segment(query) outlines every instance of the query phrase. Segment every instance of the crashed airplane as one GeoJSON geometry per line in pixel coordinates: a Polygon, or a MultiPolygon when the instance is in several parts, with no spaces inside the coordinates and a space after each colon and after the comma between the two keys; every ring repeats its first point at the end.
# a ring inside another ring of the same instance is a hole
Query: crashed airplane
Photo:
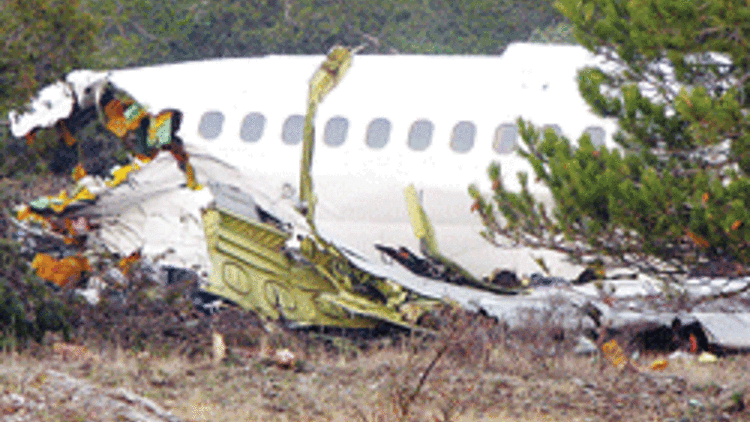
{"type": "MultiPolygon", "coordinates": [[[[532,169],[515,152],[520,143],[516,119],[520,116],[574,139],[587,132],[595,145],[614,146],[615,122],[594,116],[578,93],[576,71],[601,62],[580,46],[511,44],[500,57],[436,56],[357,56],[352,67],[342,50],[333,50],[328,56],[280,56],[211,60],[105,72],[75,71],[48,93],[42,92],[28,113],[9,116],[14,135],[19,137],[68,117],[75,103],[107,113],[100,100],[109,85],[126,93],[156,119],[166,109],[180,112],[178,135],[194,170],[180,172],[173,158],[163,154],[134,162],[123,183],[105,191],[89,180],[89,191],[97,190],[97,200],[80,214],[100,218],[99,228],[92,235],[110,250],[125,257],[137,250],[145,256],[163,256],[163,264],[194,269],[208,276],[206,290],[271,318],[281,318],[299,325],[371,326],[379,320],[410,327],[430,300],[448,298],[468,308],[480,309],[514,324],[522,308],[543,309],[552,295],[565,295],[572,309],[587,301],[600,302],[599,292],[590,286],[529,290],[499,288],[486,277],[498,268],[525,275],[541,271],[536,258],[543,257],[553,275],[570,281],[584,269],[566,261],[560,253],[516,247],[497,248],[478,236],[483,224],[471,211],[472,201],[466,190],[472,182],[487,192],[490,188],[486,170],[491,162],[501,162],[506,186],[520,188],[514,174],[532,169]]],[[[642,277],[618,284],[616,294],[625,298],[657,293],[658,284],[642,277]]],[[[544,186],[531,184],[530,191],[545,201],[550,199],[544,186]]],[[[665,321],[676,316],[656,313],[651,318],[665,321]]],[[[732,281],[708,289],[733,289],[732,281]]],[[[741,339],[737,345],[750,348],[750,341],[741,339]]],[[[750,327],[750,319],[743,315],[739,320],[750,327]]],[[[705,321],[719,321],[714,314],[705,321]]]]}

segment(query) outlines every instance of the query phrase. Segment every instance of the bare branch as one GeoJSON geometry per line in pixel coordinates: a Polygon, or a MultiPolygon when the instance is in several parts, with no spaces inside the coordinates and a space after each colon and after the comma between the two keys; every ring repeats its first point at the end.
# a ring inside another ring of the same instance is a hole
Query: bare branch
{"type": "Polygon", "coordinates": [[[153,41],[158,40],[158,38],[148,32],[141,26],[139,24],[135,22],[131,22],[131,23],[136,30],[147,38],[153,41]]]}

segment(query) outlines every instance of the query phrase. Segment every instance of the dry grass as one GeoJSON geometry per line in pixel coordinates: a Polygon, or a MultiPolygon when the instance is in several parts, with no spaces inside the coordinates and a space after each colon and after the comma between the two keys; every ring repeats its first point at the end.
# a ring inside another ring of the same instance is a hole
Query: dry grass
{"type": "MultiPolygon", "coordinates": [[[[260,348],[250,349],[230,348],[230,356],[221,364],[213,366],[209,355],[190,359],[175,354],[159,356],[116,349],[94,353],[97,358],[61,358],[43,347],[32,354],[0,354],[0,387],[5,393],[21,391],[42,371],[50,369],[63,372],[105,388],[125,388],[156,402],[184,421],[351,421],[583,421],[689,421],[750,420],[748,410],[731,409],[732,395],[748,389],[750,356],[727,357],[714,364],[702,364],[692,361],[673,361],[664,373],[645,374],[623,373],[601,364],[598,357],[583,357],[559,350],[553,355],[541,355],[535,351],[545,349],[543,335],[535,336],[537,344],[518,340],[500,325],[476,315],[452,311],[438,334],[428,337],[417,335],[371,340],[366,350],[349,344],[341,337],[337,346],[311,339],[309,334],[278,332],[272,342],[259,340],[259,344],[287,344],[301,361],[288,370],[269,363],[260,348]]],[[[45,420],[74,420],[75,409],[51,409],[45,420]]]]}

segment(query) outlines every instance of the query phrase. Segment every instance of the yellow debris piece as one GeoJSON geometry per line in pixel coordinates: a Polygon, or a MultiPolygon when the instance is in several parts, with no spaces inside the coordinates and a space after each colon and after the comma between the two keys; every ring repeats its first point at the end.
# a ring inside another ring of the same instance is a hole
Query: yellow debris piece
{"type": "Polygon", "coordinates": [[[96,199],[96,195],[91,192],[87,187],[82,188],[76,192],[73,198],[73,202],[76,201],[92,201],[96,199]]]}
{"type": "Polygon", "coordinates": [[[45,280],[52,282],[60,287],[64,287],[79,280],[83,272],[92,270],[86,258],[79,256],[73,256],[58,260],[47,254],[38,253],[33,260],[31,265],[39,277],[45,280]]]}
{"type": "Polygon", "coordinates": [[[612,340],[603,344],[601,347],[605,357],[615,368],[619,369],[623,369],[627,365],[628,361],[623,350],[615,340],[612,340]]]}
{"type": "Polygon", "coordinates": [[[28,220],[32,222],[36,223],[40,225],[44,228],[48,230],[52,229],[53,225],[49,220],[41,215],[34,212],[28,206],[24,206],[17,212],[16,219],[19,221],[23,221],[28,220]]]}
{"type": "Polygon", "coordinates": [[[67,207],[76,202],[90,200],[95,200],[97,197],[86,188],[84,188],[75,193],[73,197],[69,196],[67,191],[61,190],[57,197],[49,197],[50,208],[57,214],[63,213],[67,207]]]}
{"type": "Polygon", "coordinates": [[[703,352],[698,358],[698,362],[701,363],[714,363],[718,362],[718,360],[717,356],[709,352],[703,352]]]}
{"type": "Polygon", "coordinates": [[[420,245],[424,245],[431,256],[438,255],[439,251],[438,245],[434,228],[421,205],[418,192],[412,183],[406,187],[404,192],[408,211],[414,235],[420,240],[420,245]]]}
{"type": "Polygon", "coordinates": [[[201,190],[203,187],[203,185],[199,184],[195,176],[195,172],[193,166],[189,163],[185,163],[185,170],[187,183],[187,187],[192,190],[201,190]]]}
{"type": "Polygon", "coordinates": [[[309,225],[315,230],[314,214],[317,199],[313,193],[312,162],[314,147],[314,120],[319,104],[343,78],[352,63],[353,53],[347,48],[340,46],[334,46],[329,52],[325,60],[310,80],[308,96],[308,104],[303,131],[303,151],[300,166],[300,199],[299,210],[304,214],[309,225]]]}
{"type": "Polygon", "coordinates": [[[405,320],[410,323],[415,324],[426,312],[426,308],[420,304],[405,303],[399,307],[399,311],[405,320]]]}
{"type": "Polygon", "coordinates": [[[124,110],[123,115],[125,120],[126,130],[129,131],[135,130],[140,124],[142,119],[148,116],[148,112],[139,104],[132,102],[134,103],[129,103],[128,107],[124,110]]]}
{"type": "Polygon", "coordinates": [[[141,259],[141,255],[140,251],[135,251],[128,256],[124,258],[119,261],[118,265],[122,273],[127,276],[131,269],[134,264],[141,259]]]}
{"type": "Polygon", "coordinates": [[[106,128],[120,138],[123,138],[127,132],[135,129],[139,126],[142,119],[149,114],[139,105],[134,103],[130,104],[126,104],[116,99],[106,104],[104,108],[104,113],[107,119],[106,128]]]}
{"type": "Polygon", "coordinates": [[[49,196],[49,206],[54,212],[58,214],[65,210],[71,201],[71,200],[68,196],[67,191],[63,190],[55,197],[49,196]]]}
{"type": "Polygon", "coordinates": [[[145,164],[151,161],[152,159],[151,157],[141,154],[136,154],[135,157],[137,159],[143,164],[145,164]]]}
{"type": "Polygon", "coordinates": [[[351,66],[353,55],[349,49],[341,46],[334,46],[329,52],[324,62],[313,76],[310,82],[309,89],[309,101],[316,104],[320,103],[325,96],[329,94],[334,87],[340,82],[351,66]]]}
{"type": "Polygon", "coordinates": [[[113,178],[109,181],[106,181],[105,184],[109,187],[115,187],[119,185],[126,180],[131,172],[136,171],[140,169],[140,166],[136,163],[134,163],[129,165],[123,166],[113,171],[112,174],[113,178]]]}
{"type": "Polygon", "coordinates": [[[155,147],[159,148],[168,145],[171,141],[172,119],[172,112],[167,111],[159,114],[151,119],[147,132],[147,142],[150,147],[155,147]]]}

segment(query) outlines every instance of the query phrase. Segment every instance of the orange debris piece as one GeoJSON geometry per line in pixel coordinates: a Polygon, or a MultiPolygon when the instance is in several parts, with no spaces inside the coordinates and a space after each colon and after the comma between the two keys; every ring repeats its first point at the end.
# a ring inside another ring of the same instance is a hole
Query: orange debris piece
{"type": "Polygon", "coordinates": [[[110,131],[120,138],[122,138],[127,132],[126,122],[124,116],[124,106],[121,101],[116,99],[106,104],[104,108],[104,113],[108,119],[105,127],[110,131]]]}
{"type": "Polygon", "coordinates": [[[141,255],[140,251],[135,251],[128,256],[124,258],[119,261],[118,265],[123,274],[127,276],[132,267],[137,261],[141,259],[141,255]]]}
{"type": "Polygon", "coordinates": [[[78,181],[80,180],[87,175],[86,171],[85,170],[81,164],[79,164],[73,169],[72,173],[72,177],[74,181],[78,181]]]}
{"type": "Polygon", "coordinates": [[[66,145],[69,147],[71,147],[77,143],[77,141],[71,132],[68,128],[64,121],[60,121],[58,124],[58,132],[66,145]]]}
{"type": "Polygon", "coordinates": [[[26,140],[27,146],[31,146],[35,140],[36,138],[36,131],[31,131],[24,136],[26,140]]]}
{"type": "Polygon", "coordinates": [[[664,359],[657,359],[651,363],[650,368],[651,370],[660,371],[665,370],[668,365],[668,361],[664,359]]]}
{"type": "Polygon", "coordinates": [[[698,344],[696,336],[694,334],[690,334],[689,336],[690,348],[690,353],[696,354],[698,351],[698,344]]]}
{"type": "Polygon", "coordinates": [[[694,233],[687,229],[686,233],[689,238],[698,246],[702,248],[708,248],[710,245],[708,241],[702,237],[694,233]]]}
{"type": "Polygon", "coordinates": [[[51,282],[61,287],[64,287],[75,282],[79,281],[83,273],[92,270],[87,259],[81,256],[72,256],[58,260],[47,254],[38,253],[32,262],[31,267],[35,269],[38,276],[43,279],[51,282]]]}

